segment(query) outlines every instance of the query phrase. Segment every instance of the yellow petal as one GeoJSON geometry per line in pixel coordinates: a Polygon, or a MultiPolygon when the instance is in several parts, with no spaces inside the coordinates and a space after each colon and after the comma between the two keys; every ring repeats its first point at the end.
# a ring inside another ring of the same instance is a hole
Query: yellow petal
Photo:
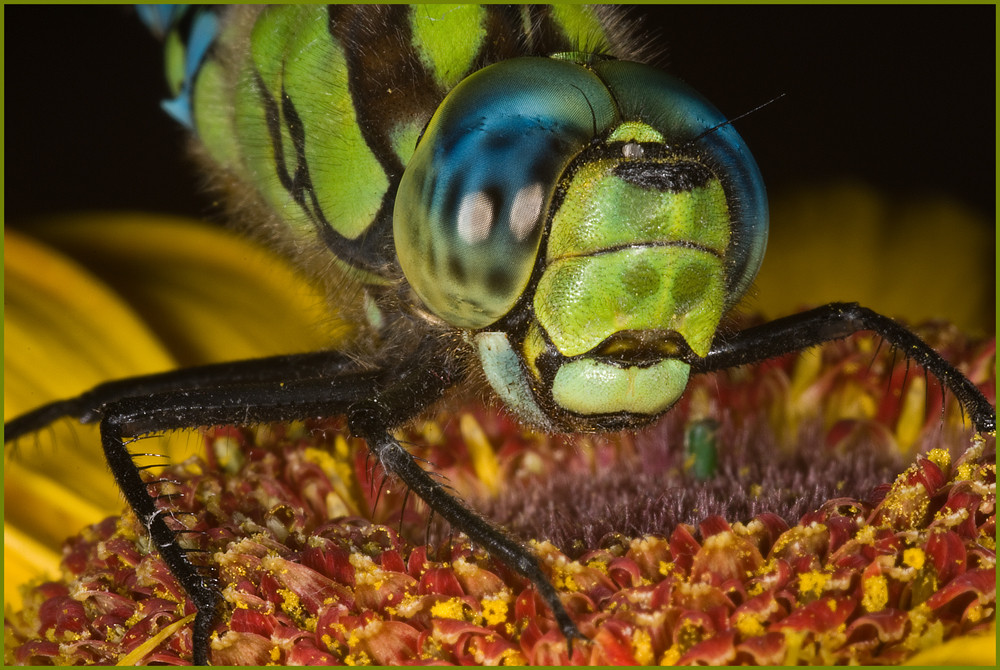
{"type": "Polygon", "coordinates": [[[979,665],[996,667],[996,629],[994,624],[991,631],[983,634],[958,637],[931,648],[918,653],[906,661],[903,665],[924,666],[958,666],[979,665]]]}
{"type": "Polygon", "coordinates": [[[344,326],[329,319],[324,300],[282,257],[230,231],[171,216],[123,214],[90,214],[53,220],[32,230],[34,235],[76,259],[118,291],[170,349],[182,366],[320,349],[329,345],[328,333],[344,326]]]}
{"type": "MultiPolygon", "coordinates": [[[[282,258],[227,231],[171,217],[120,215],[85,215],[45,223],[32,228],[35,240],[9,228],[5,232],[5,420],[48,402],[77,395],[100,382],[194,364],[316,349],[326,343],[323,300],[282,258]]],[[[5,596],[10,603],[20,599],[15,585],[28,579],[21,567],[43,574],[57,564],[61,539],[122,509],[123,502],[106,467],[96,428],[63,421],[20,442],[5,458],[5,531],[18,546],[6,546],[11,561],[5,571],[5,596]],[[37,557],[45,547],[51,552],[43,559],[37,557]]],[[[182,458],[201,442],[188,431],[142,442],[141,450],[182,458]]]]}
{"type": "Polygon", "coordinates": [[[932,318],[945,318],[967,332],[993,332],[995,311],[995,230],[973,212],[950,200],[928,198],[902,203],[892,201],[859,184],[848,183],[833,187],[805,189],[771,200],[771,228],[764,262],[755,284],[755,292],[747,302],[749,311],[761,311],[771,318],[787,315],[802,307],[837,301],[857,302],[878,312],[916,322],[932,318]]]}

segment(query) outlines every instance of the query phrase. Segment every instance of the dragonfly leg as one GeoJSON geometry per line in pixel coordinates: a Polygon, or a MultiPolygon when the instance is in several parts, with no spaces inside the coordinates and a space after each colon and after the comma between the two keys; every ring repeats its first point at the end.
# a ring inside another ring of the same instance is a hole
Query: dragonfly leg
{"type": "Polygon", "coordinates": [[[364,438],[381,463],[385,471],[398,477],[435,512],[506,565],[528,579],[535,587],[552,612],[569,645],[576,639],[584,639],[559,598],[558,593],[542,570],[535,556],[522,544],[509,537],[504,531],[475,512],[458,499],[447,493],[444,488],[417,465],[413,457],[382,425],[379,416],[385,410],[373,403],[354,408],[349,416],[351,432],[364,438]]]}
{"type": "Polygon", "coordinates": [[[893,345],[936,377],[955,395],[968,413],[977,431],[987,433],[995,431],[996,410],[972,382],[911,331],[890,318],[854,303],[832,303],[811,310],[772,321],[740,332],[722,339],[717,337],[709,354],[702,359],[691,360],[692,372],[699,373],[723,369],[776,357],[850,335],[860,331],[872,331],[893,345]]]}
{"type": "MultiPolygon", "coordinates": [[[[247,371],[235,384],[196,388],[206,380],[202,371],[196,373],[197,381],[184,390],[153,390],[169,388],[169,384],[160,385],[161,376],[122,381],[105,397],[114,399],[90,411],[100,418],[101,439],[106,459],[118,485],[135,514],[141,520],[163,560],[191,598],[197,610],[193,627],[193,662],[197,665],[208,664],[210,635],[217,619],[221,597],[215,581],[202,574],[177,541],[176,533],[165,523],[166,511],[158,508],[124,439],[154,432],[209,425],[243,425],[347,414],[360,398],[409,398],[405,406],[396,404],[383,415],[392,419],[386,426],[406,422],[441,396],[451,384],[456,372],[434,356],[432,351],[425,351],[424,364],[436,361],[438,365],[404,367],[387,376],[382,372],[360,372],[337,365],[302,375],[286,368],[289,360],[297,367],[302,360],[317,362],[312,358],[291,357],[262,371],[253,369],[253,362],[236,364],[236,369],[247,371]],[[146,390],[152,394],[129,396],[129,392],[146,390]]],[[[81,401],[74,411],[95,405],[81,401]]],[[[227,377],[213,374],[215,384],[227,377]]]]}
{"type": "Polygon", "coordinates": [[[188,594],[197,610],[193,626],[193,664],[198,665],[208,665],[209,637],[217,617],[221,594],[188,558],[185,551],[177,541],[175,533],[165,523],[163,511],[157,508],[124,441],[118,414],[111,410],[101,421],[100,428],[102,442],[106,459],[118,485],[132,509],[146,528],[161,557],[188,594]]]}

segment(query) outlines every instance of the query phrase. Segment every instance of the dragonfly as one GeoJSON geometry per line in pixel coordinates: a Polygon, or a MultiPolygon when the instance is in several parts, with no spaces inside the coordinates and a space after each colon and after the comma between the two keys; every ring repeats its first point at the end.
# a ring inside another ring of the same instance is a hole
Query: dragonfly
{"type": "Polygon", "coordinates": [[[639,38],[615,9],[574,7],[397,6],[139,8],[142,19],[164,39],[171,96],[164,109],[196,137],[208,170],[230,185],[240,225],[267,229],[279,248],[290,250],[351,311],[361,336],[339,349],[217,364],[109,382],[77,397],[51,403],[5,422],[5,442],[14,441],[65,417],[99,425],[104,453],[116,482],[164,560],[195,604],[194,663],[205,664],[220,603],[219,590],[188,557],[146,484],[127,444],[132,436],[204,425],[253,424],[342,415],[383,466],[447,522],[534,584],[569,643],[583,637],[532,553],[497,526],[477,515],[415,462],[393,432],[457,389],[485,386],[524,424],[553,433],[602,432],[645,427],[667,412],[683,394],[690,377],[787,354],[862,330],[872,330],[939,379],[957,397],[978,432],[995,431],[995,410],[975,385],[914,334],[889,318],[853,303],[835,303],[722,337],[719,325],[746,293],[763,259],[768,227],[767,196],[754,157],[730,120],[688,85],[645,63],[639,38]]]}

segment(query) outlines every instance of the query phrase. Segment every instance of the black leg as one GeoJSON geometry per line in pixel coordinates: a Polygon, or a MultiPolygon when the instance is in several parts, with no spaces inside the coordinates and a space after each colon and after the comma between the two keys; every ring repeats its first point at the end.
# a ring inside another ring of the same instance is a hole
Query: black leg
{"type": "Polygon", "coordinates": [[[832,303],[809,311],[775,320],[740,332],[723,340],[718,336],[706,358],[691,360],[693,372],[700,373],[713,371],[768,359],[848,336],[859,331],[873,331],[939,379],[958,399],[970,416],[977,432],[995,432],[996,411],[977,387],[911,331],[889,318],[855,303],[832,303]]]}
{"type": "Polygon", "coordinates": [[[108,383],[72,400],[47,405],[4,426],[7,442],[29,431],[43,416],[53,420],[66,415],[100,420],[101,439],[108,464],[127,502],[147,529],[159,553],[197,607],[193,630],[193,663],[207,665],[210,634],[216,619],[220,595],[215,585],[198,571],[176,539],[176,533],[165,524],[164,511],[158,508],[123,439],[152,432],[209,425],[250,424],[346,414],[360,400],[377,402],[384,436],[389,428],[406,422],[440,397],[458,375],[432,340],[426,340],[405,369],[375,371],[363,370],[342,354],[326,353],[279,357],[269,359],[208,366],[108,383]]]}
{"type": "Polygon", "coordinates": [[[117,401],[162,393],[223,387],[233,387],[272,380],[294,381],[302,379],[329,378],[361,371],[360,367],[349,357],[339,352],[316,352],[207,365],[130,378],[103,383],[77,397],[50,403],[23,414],[6,423],[4,427],[4,441],[11,442],[22,436],[42,429],[58,419],[70,417],[89,424],[101,418],[101,409],[117,401]]]}
{"type": "Polygon", "coordinates": [[[458,367],[429,340],[405,366],[388,371],[366,371],[335,354],[272,358],[262,372],[251,362],[213,366],[117,382],[99,387],[85,396],[55,406],[99,417],[105,455],[119,486],[136,515],[143,521],[166,564],[191,597],[197,609],[193,630],[194,662],[202,665],[208,662],[209,636],[216,620],[220,597],[216,587],[200,573],[177,542],[176,535],[167,525],[122,438],[153,432],[205,425],[247,424],[304,419],[317,416],[347,415],[352,433],[365,439],[387,472],[399,477],[437,513],[534,584],[551,609],[568,641],[581,636],[533,555],[495,526],[467,508],[427,474],[388,431],[407,421],[438,399],[460,374],[458,367]]]}
{"type": "Polygon", "coordinates": [[[352,434],[364,436],[369,447],[377,456],[385,471],[398,477],[435,512],[506,565],[528,579],[538,590],[544,601],[548,604],[568,643],[572,656],[572,640],[584,638],[563,606],[555,589],[542,571],[537,560],[523,545],[509,537],[498,527],[471,510],[460,501],[449,494],[421,468],[416,463],[413,457],[380,424],[378,408],[373,404],[366,404],[352,410],[349,416],[349,423],[352,434]]]}
{"type": "Polygon", "coordinates": [[[135,513],[146,528],[161,557],[189,595],[197,610],[193,626],[193,665],[208,665],[208,642],[218,611],[221,594],[199,571],[176,540],[175,534],[166,524],[163,518],[163,511],[156,508],[154,498],[150,496],[130,453],[123,442],[120,427],[111,415],[101,421],[101,436],[106,459],[118,485],[135,513]]]}

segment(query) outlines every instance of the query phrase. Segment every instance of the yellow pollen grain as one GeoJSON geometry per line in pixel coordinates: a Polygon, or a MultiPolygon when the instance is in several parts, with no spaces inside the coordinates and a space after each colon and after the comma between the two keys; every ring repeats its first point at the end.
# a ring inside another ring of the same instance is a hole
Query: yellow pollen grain
{"type": "MultiPolygon", "coordinates": [[[[987,614],[980,603],[976,602],[971,605],[966,611],[965,614],[969,623],[976,624],[983,620],[987,614]]],[[[988,610],[989,614],[992,614],[992,609],[988,610]]]]}
{"type": "Polygon", "coordinates": [[[903,562],[907,565],[916,569],[919,570],[924,566],[926,560],[926,556],[923,550],[917,547],[904,550],[903,555],[903,562]]]}
{"type": "Polygon", "coordinates": [[[360,651],[355,654],[349,654],[344,659],[344,664],[352,666],[367,666],[372,664],[370,657],[364,651],[360,651]]]}
{"type": "Polygon", "coordinates": [[[294,592],[288,589],[281,589],[277,589],[277,593],[283,597],[282,609],[291,616],[296,616],[301,613],[301,606],[299,596],[294,592]]]}
{"type": "Polygon", "coordinates": [[[686,650],[695,644],[701,641],[702,636],[700,627],[689,619],[684,619],[681,623],[679,632],[677,636],[678,643],[683,650],[686,650]]]}
{"type": "Polygon", "coordinates": [[[742,636],[746,638],[764,635],[765,629],[762,623],[756,616],[745,612],[738,614],[736,622],[736,627],[742,636]]]}
{"type": "Polygon", "coordinates": [[[500,624],[505,622],[507,618],[508,606],[506,602],[500,599],[494,598],[484,599],[481,603],[482,615],[487,625],[492,626],[500,624]]]}
{"type": "Polygon", "coordinates": [[[785,638],[785,657],[781,665],[800,665],[803,649],[803,643],[807,634],[805,631],[797,631],[785,629],[782,631],[785,638]]]}
{"type": "Polygon", "coordinates": [[[816,571],[810,571],[800,575],[799,580],[799,590],[800,594],[805,595],[810,593],[817,597],[821,595],[824,588],[829,579],[829,575],[816,571]]]}
{"type": "Polygon", "coordinates": [[[962,463],[957,469],[956,480],[967,480],[971,479],[974,473],[975,469],[974,465],[971,463],[962,463]]]}
{"type": "Polygon", "coordinates": [[[588,568],[596,569],[605,575],[609,575],[608,568],[608,564],[604,561],[596,558],[591,560],[586,564],[588,568]]]}
{"type": "Polygon", "coordinates": [[[943,471],[947,470],[951,464],[951,458],[950,454],[946,449],[937,448],[929,451],[926,456],[930,461],[936,465],[943,471]]]}
{"type": "Polygon", "coordinates": [[[462,600],[456,597],[440,601],[434,604],[431,608],[431,617],[459,620],[465,620],[464,609],[462,600]]]}
{"type": "Polygon", "coordinates": [[[501,653],[499,665],[504,666],[521,666],[526,665],[526,659],[522,656],[520,652],[515,649],[510,648],[505,650],[501,653]]]}
{"type": "Polygon", "coordinates": [[[682,654],[677,647],[671,647],[670,649],[666,650],[660,660],[660,666],[671,666],[676,665],[682,654]]]}
{"type": "Polygon", "coordinates": [[[646,630],[641,629],[637,629],[633,632],[631,640],[634,658],[639,665],[650,665],[654,659],[651,636],[646,630]]]}
{"type": "Polygon", "coordinates": [[[875,538],[875,528],[872,526],[865,526],[859,530],[855,537],[857,541],[863,544],[870,544],[874,542],[875,538]]]}
{"type": "Polygon", "coordinates": [[[280,659],[281,655],[281,651],[279,647],[275,645],[270,651],[270,655],[272,662],[276,662],[280,659]]]}
{"type": "Polygon", "coordinates": [[[863,582],[863,594],[862,605],[868,612],[878,612],[885,608],[888,602],[888,584],[886,578],[880,575],[876,575],[865,579],[863,582]]]}

